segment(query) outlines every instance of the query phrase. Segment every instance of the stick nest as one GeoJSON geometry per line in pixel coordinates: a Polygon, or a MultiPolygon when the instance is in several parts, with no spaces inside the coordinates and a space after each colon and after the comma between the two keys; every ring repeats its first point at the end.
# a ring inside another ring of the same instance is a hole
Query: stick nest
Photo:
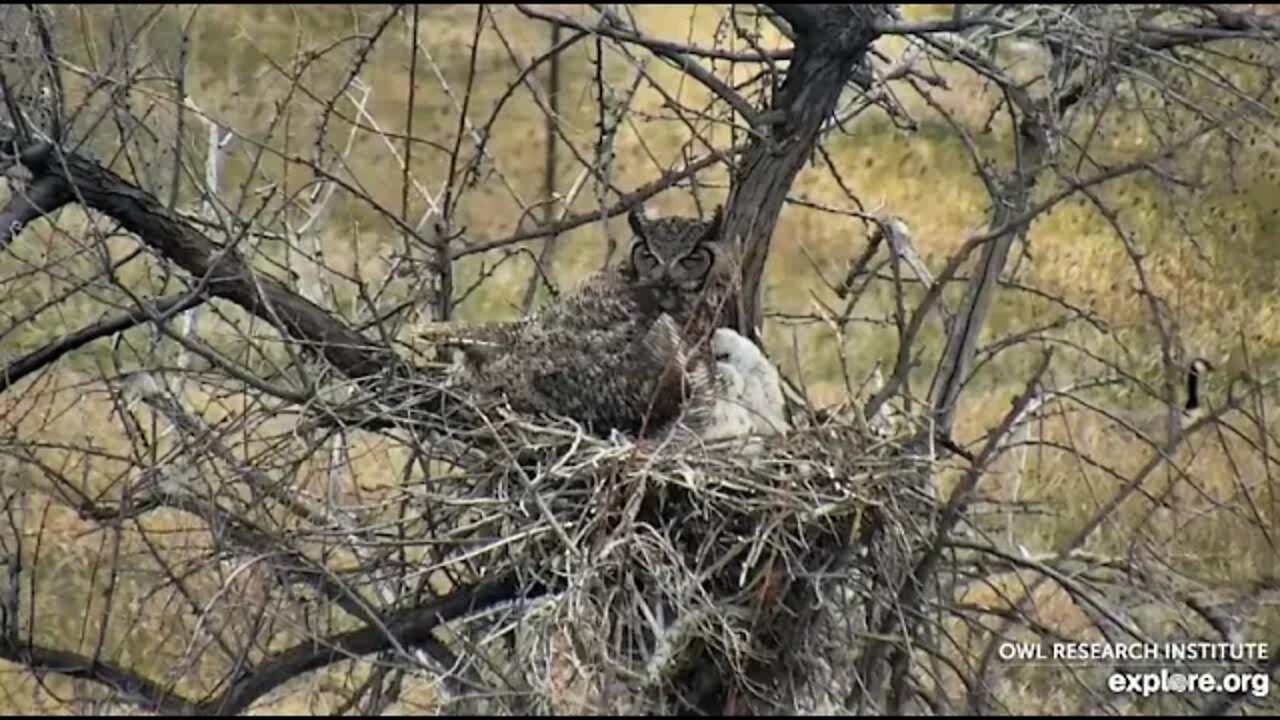
{"type": "Polygon", "coordinates": [[[525,695],[535,700],[520,709],[537,712],[661,713],[814,712],[842,702],[855,685],[858,630],[893,609],[916,550],[930,537],[932,459],[906,442],[871,438],[861,422],[803,422],[786,437],[746,438],[714,444],[596,439],[567,424],[541,424],[510,416],[488,427],[497,448],[458,462],[465,471],[446,497],[428,493],[459,514],[453,527],[468,528],[468,541],[455,552],[485,574],[515,571],[531,598],[499,628],[525,695]]]}

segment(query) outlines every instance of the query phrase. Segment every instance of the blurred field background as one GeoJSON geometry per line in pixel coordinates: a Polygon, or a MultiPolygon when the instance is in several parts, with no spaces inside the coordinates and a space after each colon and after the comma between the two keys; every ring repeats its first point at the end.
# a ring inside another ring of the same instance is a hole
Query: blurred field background
{"type": "MultiPolygon", "coordinates": [[[[187,91],[200,110],[243,137],[227,154],[220,191],[227,206],[254,212],[271,177],[280,216],[299,211],[316,178],[287,156],[311,157],[323,103],[339,91],[356,46],[322,57],[301,74],[316,97],[303,97],[281,70],[296,68],[303,52],[374,30],[389,14],[384,6],[68,6],[57,10],[67,58],[93,69],[128,52],[172,73],[189,32],[187,91]],[[281,151],[254,157],[258,141],[281,151]]],[[[1204,389],[1210,405],[1222,404],[1232,374],[1271,375],[1280,356],[1280,148],[1275,123],[1254,128],[1231,142],[1213,136],[1168,172],[1197,183],[1181,187],[1144,173],[1107,184],[1096,192],[1122,210],[1116,221],[1143,252],[1148,283],[1164,301],[1187,358],[1203,355],[1217,367],[1204,389]]],[[[550,30],[508,6],[489,6],[480,46],[471,47],[479,13],[471,6],[421,6],[420,57],[412,111],[411,189],[403,191],[405,142],[335,122],[325,129],[331,144],[351,148],[338,173],[411,225],[424,215],[446,178],[472,51],[481,70],[468,99],[468,121],[481,128],[500,99],[504,103],[486,138],[487,156],[459,201],[452,229],[474,244],[501,239],[520,230],[521,207],[542,201],[545,170],[544,71],[531,78],[541,95],[508,90],[521,65],[547,50],[550,30]]],[[[776,230],[767,278],[765,342],[771,358],[819,406],[835,402],[879,365],[889,368],[897,351],[889,282],[874,288],[843,328],[802,318],[844,305],[832,288],[869,242],[867,224],[813,205],[850,209],[843,190],[820,161],[801,171],[776,230]]],[[[983,343],[1033,330],[1041,345],[1076,345],[1158,389],[1165,380],[1149,304],[1139,296],[1133,261],[1110,221],[1084,200],[1071,200],[1036,219],[1024,255],[1011,261],[1019,286],[998,293],[983,343]]],[[[1273,469],[1255,455],[1228,456],[1242,438],[1207,432],[1178,450],[1183,476],[1166,471],[1089,540],[1087,552],[1123,554],[1140,533],[1146,551],[1178,558],[1182,569],[1228,588],[1276,581],[1277,500],[1273,469]],[[1249,504],[1262,532],[1244,531],[1234,513],[1249,504]]],[[[160,551],[122,535],[97,532],[63,503],[32,495],[43,534],[41,582],[55,588],[35,636],[63,646],[92,648],[100,632],[119,641],[117,662],[194,690],[215,680],[214,668],[185,668],[193,620],[165,614],[165,592],[150,594],[151,578],[123,576],[108,589],[103,566],[122,556],[160,551]],[[112,627],[96,627],[85,611],[111,593],[130,612],[112,627]]],[[[960,140],[923,100],[908,90],[899,95],[919,127],[902,131],[878,108],[862,114],[823,143],[845,183],[871,212],[899,216],[909,224],[919,253],[933,271],[987,222],[987,198],[960,140]]],[[[1101,466],[1131,476],[1155,450],[1096,414],[1066,411],[1037,424],[1032,433],[1087,453],[1094,465],[1044,445],[1008,454],[982,486],[985,497],[1026,503],[1031,515],[990,518],[988,530],[1033,556],[1062,546],[1122,485],[1101,466]]],[[[7,362],[96,320],[126,295],[100,283],[72,288],[137,247],[124,235],[110,240],[110,258],[74,235],[90,221],[77,210],[63,210],[54,225],[40,220],[0,254],[0,362],[7,362]]],[[[403,234],[362,201],[339,189],[318,234],[319,263],[278,240],[253,240],[254,264],[265,273],[322,291],[316,300],[357,326],[373,317],[351,277],[386,289],[374,304],[384,310],[427,293],[412,272],[387,277],[404,249],[403,234]]],[[[108,483],[119,468],[106,456],[127,444],[99,379],[113,366],[111,344],[97,342],[0,396],[5,428],[43,443],[36,453],[52,467],[78,461],[87,487],[108,483]],[[87,445],[105,450],[97,459],[66,450],[87,445]]],[[[619,130],[612,180],[625,193],[706,150],[649,83],[640,83],[634,112],[619,130]]],[[[453,285],[454,297],[485,277],[454,309],[460,320],[510,319],[519,316],[542,240],[461,259],[453,285]]],[[[363,125],[406,133],[410,42],[405,24],[396,20],[370,54],[353,93],[368,93],[363,125]]],[[[125,127],[91,136],[92,153],[105,161],[126,132],[139,150],[132,173],[160,198],[170,191],[162,146],[178,131],[175,106],[144,85],[128,91],[145,132],[125,127]]],[[[959,410],[956,439],[974,443],[999,422],[1035,362],[1032,344],[982,362],[959,410]]],[[[95,706],[96,688],[0,665],[0,707],[11,713],[70,714],[119,711],[125,706],[95,706]]],[[[630,234],[621,216],[558,235],[547,275],[564,290],[619,255],[630,234]]],[[[562,54],[559,106],[564,139],[590,149],[598,134],[590,37],[562,54]]],[[[650,35],[712,46],[724,12],[716,6],[636,6],[626,8],[650,35]]],[[[292,684],[254,712],[325,713],[337,707],[332,687],[359,685],[362,676],[341,665],[292,684]]],[[[400,476],[406,460],[371,435],[353,440],[351,477],[358,491],[371,492],[400,476]]],[[[1098,127],[1094,149],[1117,164],[1151,147],[1150,126],[1135,115],[1109,115],[1098,127]]],[[[950,87],[937,94],[957,117],[979,130],[996,101],[969,72],[939,66],[950,87]]],[[[727,173],[702,172],[697,202],[686,188],[666,191],[649,204],[655,214],[710,212],[726,195],[727,173]]],[[[599,189],[561,142],[555,179],[562,194],[579,183],[581,192],[552,210],[569,214],[599,209],[599,189]]],[[[1159,431],[1164,401],[1130,386],[1091,394],[1093,401],[1159,431]]],[[[1031,673],[1003,696],[1015,712],[1067,711],[1050,673],[1031,673]]],[[[120,267],[119,277],[141,296],[177,287],[158,262],[145,254],[120,267]]],[[[205,547],[207,531],[174,512],[145,519],[173,543],[166,551],[205,547]]],[[[690,106],[708,102],[705,91],[670,67],[650,60],[647,71],[671,96],[690,106]]],[[[1069,636],[1086,630],[1077,608],[1046,590],[1038,600],[1041,619],[1069,636]]],[[[1062,351],[1055,358],[1049,382],[1063,386],[1101,371],[1083,352],[1062,351]]],[[[408,714],[430,710],[434,689],[415,680],[391,709],[408,714]]],[[[214,424],[237,416],[236,400],[204,388],[203,419],[214,424]]],[[[1008,585],[975,592],[972,603],[996,608],[1017,598],[1021,582],[1010,576],[1008,585]]],[[[926,384],[944,340],[934,322],[916,375],[926,384]]],[[[428,314],[421,309],[399,328],[405,353],[430,354],[413,332],[428,314]]],[[[235,592],[209,578],[210,596],[253,595],[256,578],[251,571],[234,578],[235,592]]],[[[193,157],[202,157],[208,129],[191,115],[183,132],[193,157]]],[[[1007,123],[997,122],[975,137],[988,148],[1010,147],[1007,123]]],[[[615,57],[605,66],[614,87],[629,87],[634,71],[615,57]]],[[[903,6],[907,18],[945,17],[950,6],[903,6]]],[[[9,462],[5,482],[40,483],[36,472],[9,462]]],[[[177,207],[198,212],[199,197],[188,182],[176,195],[177,207]]],[[[202,336],[217,339],[219,331],[221,310],[201,314],[202,336]]],[[[1280,637],[1280,613],[1271,611],[1262,630],[1280,637]]],[[[728,131],[704,127],[705,136],[727,145],[728,131]]],[[[586,16],[580,8],[547,6],[567,16],[586,16]]],[[[786,42],[766,32],[764,46],[782,49],[786,42]]],[[[958,282],[946,297],[957,304],[964,288],[958,282]]],[[[236,606],[210,602],[231,618],[236,606]]],[[[534,306],[549,297],[539,284],[534,306]]],[[[225,334],[229,355],[239,339],[225,334]]]]}

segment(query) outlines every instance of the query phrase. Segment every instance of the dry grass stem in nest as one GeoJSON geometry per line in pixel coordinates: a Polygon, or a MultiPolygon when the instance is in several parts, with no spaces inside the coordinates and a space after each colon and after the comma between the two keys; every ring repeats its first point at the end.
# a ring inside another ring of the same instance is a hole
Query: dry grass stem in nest
{"type": "Polygon", "coordinates": [[[914,550],[928,540],[933,504],[927,491],[933,459],[890,441],[874,441],[854,424],[809,425],[785,437],[747,438],[710,444],[595,439],[568,425],[511,418],[489,425],[498,449],[467,465],[458,506],[474,509],[477,498],[501,499],[470,524],[491,539],[497,523],[503,541],[486,544],[486,572],[517,570],[529,585],[554,589],[550,595],[530,605],[519,624],[514,658],[543,709],[558,712],[672,712],[696,710],[718,698],[735,697],[739,707],[767,711],[814,709],[820,702],[808,688],[822,682],[824,692],[839,692],[830,669],[850,666],[851,633],[842,646],[830,628],[892,605],[914,550]],[[659,707],[660,698],[681,698],[682,707],[659,707]]]}

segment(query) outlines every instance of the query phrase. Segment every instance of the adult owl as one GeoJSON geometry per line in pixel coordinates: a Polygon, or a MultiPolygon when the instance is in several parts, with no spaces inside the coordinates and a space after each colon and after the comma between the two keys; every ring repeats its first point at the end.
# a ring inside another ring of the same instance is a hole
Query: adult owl
{"type": "Polygon", "coordinates": [[[595,276],[576,291],[559,297],[538,314],[511,324],[490,325],[462,332],[466,382],[480,397],[502,399],[518,412],[566,416],[579,422],[596,435],[608,435],[612,430],[639,436],[666,425],[678,415],[689,395],[687,370],[692,363],[712,364],[708,342],[714,329],[732,324],[732,297],[737,270],[733,245],[720,237],[721,210],[708,221],[685,217],[649,218],[641,207],[627,215],[634,236],[626,262],[595,276]]]}

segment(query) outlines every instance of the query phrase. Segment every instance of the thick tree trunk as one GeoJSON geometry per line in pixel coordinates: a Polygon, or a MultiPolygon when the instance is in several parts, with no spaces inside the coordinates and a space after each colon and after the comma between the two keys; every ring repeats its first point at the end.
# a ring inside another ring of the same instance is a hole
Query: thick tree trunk
{"type": "MultiPolygon", "coordinates": [[[[775,227],[788,192],[800,170],[815,151],[824,122],[831,117],[842,92],[878,35],[876,24],[889,16],[888,5],[777,5],[773,10],[790,24],[795,34],[794,54],[772,107],[762,114],[753,139],[735,176],[722,231],[741,243],[741,283],[734,317],[724,319],[726,325],[735,325],[740,333],[757,340],[762,322],[763,276],[775,227]]],[[[689,710],[711,715],[744,714],[752,704],[713,661],[699,661],[697,667],[677,683],[689,710]]],[[[772,672],[756,663],[748,672],[765,677],[772,672]]],[[[770,634],[762,630],[757,637],[764,638],[770,634]]]]}
{"type": "Polygon", "coordinates": [[[831,116],[843,89],[877,36],[876,23],[889,15],[888,5],[778,5],[773,9],[795,29],[795,52],[772,108],[761,116],[765,119],[736,174],[726,216],[724,232],[742,242],[742,284],[735,323],[741,333],[755,338],[762,321],[762,280],[773,233],[788,191],[798,173],[814,152],[823,123],[831,116]]]}

